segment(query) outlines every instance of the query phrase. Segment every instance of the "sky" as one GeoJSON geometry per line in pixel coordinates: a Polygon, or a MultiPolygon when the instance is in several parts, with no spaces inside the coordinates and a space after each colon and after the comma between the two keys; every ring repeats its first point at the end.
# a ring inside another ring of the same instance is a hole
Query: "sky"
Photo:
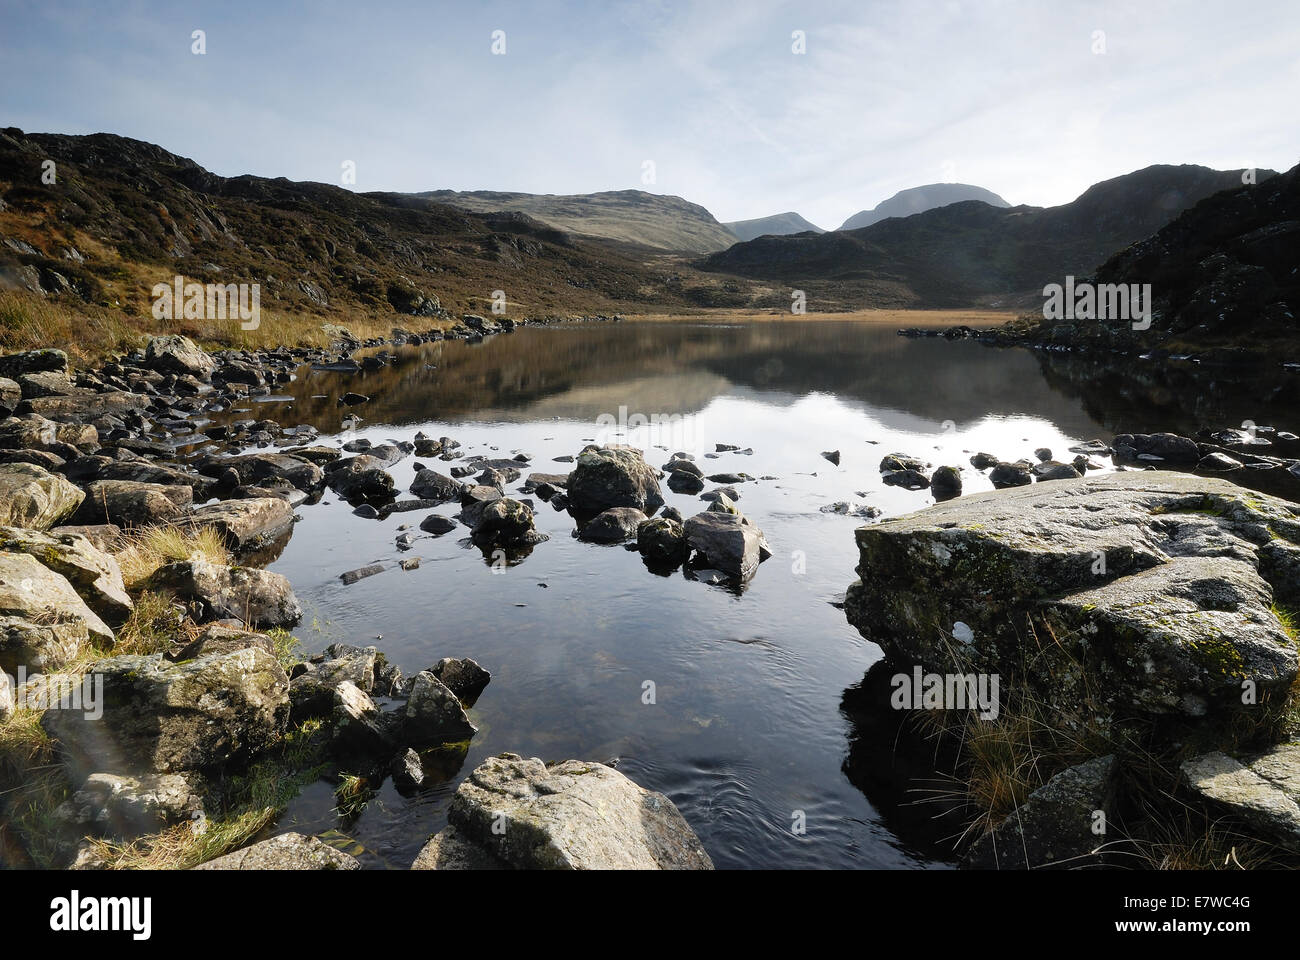
{"type": "Polygon", "coordinates": [[[110,132],[159,144],[216,172],[342,183],[346,163],[354,164],[356,190],[488,189],[560,194],[629,189],[676,195],[704,205],[723,222],[794,210],[826,229],[908,187],[945,180],[979,184],[1015,204],[1054,205],[1071,201],[1091,184],[1158,162],[1287,169],[1300,160],[1300,4],[1297,0],[1089,2],[1085,0],[905,0],[818,0],[518,2],[170,2],[0,0],[0,124],[34,132],[110,132]],[[203,31],[204,53],[194,53],[196,30],[203,31]]]}

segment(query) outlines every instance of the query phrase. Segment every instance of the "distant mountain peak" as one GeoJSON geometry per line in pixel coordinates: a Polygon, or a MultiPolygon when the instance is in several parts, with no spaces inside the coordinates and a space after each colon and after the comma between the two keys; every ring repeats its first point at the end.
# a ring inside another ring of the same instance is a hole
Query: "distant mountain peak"
{"type": "Polygon", "coordinates": [[[788,211],[783,213],[760,218],[730,222],[723,223],[740,241],[747,241],[763,235],[790,235],[804,232],[825,233],[826,231],[807,220],[795,211],[788,211]]]}
{"type": "Polygon", "coordinates": [[[995,193],[979,186],[959,183],[934,183],[902,190],[870,210],[863,210],[847,219],[839,229],[844,230],[859,229],[891,217],[905,217],[962,201],[977,200],[995,207],[1006,208],[1012,205],[995,193]]]}

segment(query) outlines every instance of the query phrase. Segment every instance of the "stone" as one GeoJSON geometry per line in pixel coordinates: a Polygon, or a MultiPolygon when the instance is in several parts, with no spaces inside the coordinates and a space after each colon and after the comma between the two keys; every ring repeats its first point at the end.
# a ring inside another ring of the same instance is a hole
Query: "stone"
{"type": "Polygon", "coordinates": [[[279,663],[262,649],[249,648],[178,663],[167,661],[162,654],[118,656],[93,663],[88,672],[95,683],[102,683],[102,718],[84,710],[46,710],[41,721],[47,732],[60,742],[60,748],[72,769],[167,772],[215,769],[250,758],[278,740],[286,730],[289,711],[289,680],[279,663]]]}
{"type": "Polygon", "coordinates": [[[1242,708],[1242,682],[1252,681],[1260,695],[1290,687],[1299,667],[1295,645],[1272,609],[1274,588],[1267,579],[1281,570],[1261,560],[1262,546],[1274,542],[1300,545],[1300,522],[1293,504],[1218,479],[1163,472],[1127,472],[1063,484],[1039,485],[974,495],[856,530],[860,580],[849,587],[844,608],[848,619],[894,663],[923,666],[929,672],[985,672],[1020,676],[1045,701],[1097,698],[1124,713],[1178,716],[1200,722],[1231,718],[1242,708]],[[1022,662],[1025,630],[1055,639],[1037,650],[1030,670],[1022,662]],[[953,646],[951,630],[958,621],[970,626],[972,643],[953,646]]]}
{"type": "Polygon", "coordinates": [[[477,518],[473,524],[471,536],[475,544],[481,547],[503,547],[531,545],[547,539],[546,535],[537,532],[534,527],[534,513],[528,505],[511,498],[499,498],[485,503],[477,513],[477,518]]]}
{"type": "Polygon", "coordinates": [[[114,558],[101,550],[85,537],[75,533],[44,533],[34,530],[0,526],[0,550],[27,554],[37,559],[42,565],[66,578],[86,604],[106,623],[120,626],[130,615],[135,606],[126,591],[119,565],[114,558]]]}
{"type": "Polygon", "coordinates": [[[634,507],[649,515],[665,503],[654,470],[645,462],[640,451],[624,446],[588,447],[578,456],[567,482],[567,494],[569,502],[575,510],[582,512],[600,512],[613,507],[634,507]]]}
{"type": "Polygon", "coordinates": [[[433,536],[441,536],[456,529],[458,525],[454,519],[437,514],[431,514],[420,522],[419,529],[433,536]]]}
{"type": "Polygon", "coordinates": [[[684,530],[688,546],[697,552],[708,566],[742,582],[751,578],[756,572],[761,561],[772,555],[761,530],[741,515],[723,512],[708,511],[687,519],[684,530]]]}
{"type": "Polygon", "coordinates": [[[607,509],[580,528],[578,536],[583,541],[606,544],[620,543],[636,537],[639,524],[648,519],[642,511],[633,507],[616,507],[607,509]]]}
{"type": "Polygon", "coordinates": [[[941,466],[935,470],[930,479],[930,492],[937,502],[942,502],[954,499],[961,496],[963,487],[960,471],[956,468],[951,466],[941,466]]]}
{"type": "Polygon", "coordinates": [[[1114,755],[1105,755],[1065,769],[1032,792],[1022,805],[993,830],[975,841],[960,865],[965,868],[986,869],[1038,869],[1046,867],[1080,868],[1098,863],[1093,853],[1106,839],[1093,833],[1096,810],[1114,816],[1117,763],[1114,755]]]}
{"type": "Polygon", "coordinates": [[[209,380],[216,367],[216,362],[190,339],[179,335],[151,337],[146,347],[144,362],[146,367],[164,373],[187,374],[202,380],[209,380]]]}
{"type": "Polygon", "coordinates": [[[4,629],[0,633],[0,667],[12,671],[22,664],[30,671],[42,672],[62,666],[79,651],[83,636],[110,643],[114,640],[113,631],[84,601],[66,577],[52,570],[27,553],[0,551],[0,618],[4,618],[4,629]],[[24,621],[26,626],[12,621],[24,621]]]}
{"type": "Polygon", "coordinates": [[[679,520],[661,516],[641,522],[637,529],[637,550],[647,559],[655,562],[677,564],[685,561],[689,550],[683,525],[679,520]]]}
{"type": "Polygon", "coordinates": [[[200,870],[359,870],[362,865],[354,858],[315,838],[296,833],[284,833],[209,861],[194,868],[200,870]]]}
{"type": "Polygon", "coordinates": [[[279,540],[292,530],[294,519],[293,508],[287,501],[278,497],[256,497],[247,499],[220,501],[195,508],[190,515],[190,522],[197,526],[212,526],[220,533],[228,548],[237,553],[245,553],[279,540]]]}
{"type": "Polygon", "coordinates": [[[72,519],[75,524],[113,524],[126,529],[162,524],[176,520],[187,514],[193,498],[193,488],[186,485],[167,485],[126,480],[97,480],[86,486],[86,497],[72,519]]]}
{"type": "Polygon", "coordinates": [[[429,671],[420,671],[413,679],[402,723],[402,735],[409,742],[420,744],[456,743],[468,740],[477,732],[477,728],[470,722],[458,697],[440,680],[429,671]]]}
{"type": "MultiPolygon", "coordinates": [[[[449,824],[456,832],[451,839],[478,847],[495,859],[518,869],[712,869],[712,861],[669,797],[643,789],[618,771],[602,764],[571,760],[548,767],[540,760],[505,754],[487,759],[464,780],[454,795],[449,812],[449,824]]],[[[450,866],[448,852],[435,850],[420,858],[445,869],[450,866]]]]}
{"type": "Polygon", "coordinates": [[[336,749],[358,752],[367,755],[386,752],[392,748],[388,728],[381,718],[380,713],[370,696],[350,681],[344,680],[333,688],[332,737],[336,749]]]}
{"type": "Polygon", "coordinates": [[[491,674],[471,658],[443,658],[429,671],[460,699],[465,705],[472,705],[490,682],[491,674]]]}
{"type": "Polygon", "coordinates": [[[19,463],[0,464],[0,519],[10,525],[44,530],[59,523],[76,512],[85,497],[84,492],[60,476],[33,464],[19,463]]]}
{"type": "Polygon", "coordinates": [[[1186,761],[1179,767],[1182,778],[1191,790],[1218,810],[1232,813],[1275,842],[1292,851],[1300,852],[1300,742],[1281,745],[1253,760],[1245,762],[1221,752],[1203,754],[1186,761]]]}
{"type": "Polygon", "coordinates": [[[206,656],[223,654],[255,647],[274,657],[277,653],[275,645],[269,637],[264,634],[249,631],[220,624],[208,624],[201,629],[195,638],[167,655],[167,659],[177,663],[206,656]]]}
{"type": "Polygon", "coordinates": [[[425,469],[417,472],[415,478],[410,487],[410,492],[415,496],[438,503],[458,501],[461,496],[463,484],[453,479],[435,471],[425,469]]]}
{"type": "Polygon", "coordinates": [[[97,771],[91,774],[69,800],[56,810],[56,815],[69,825],[105,838],[126,841],[181,823],[200,823],[204,815],[204,806],[195,786],[184,773],[142,774],[136,777],[97,771]]]}
{"type": "Polygon", "coordinates": [[[171,594],[190,605],[198,622],[230,618],[260,628],[287,627],[300,622],[302,610],[288,580],[281,575],[261,569],[226,566],[195,557],[162,566],[147,579],[146,588],[171,594]]]}
{"type": "Polygon", "coordinates": [[[1027,464],[1000,462],[993,466],[988,476],[995,488],[1000,489],[1029,485],[1033,480],[1030,468],[1027,464]]]}

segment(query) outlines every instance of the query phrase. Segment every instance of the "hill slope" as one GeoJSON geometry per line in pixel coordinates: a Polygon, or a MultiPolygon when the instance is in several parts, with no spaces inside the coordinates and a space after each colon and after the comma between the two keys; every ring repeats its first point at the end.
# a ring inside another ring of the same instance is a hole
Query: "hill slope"
{"type": "Polygon", "coordinates": [[[741,241],[747,241],[763,235],[787,235],[805,232],[822,233],[827,232],[808,221],[796,212],[788,212],[766,217],[725,223],[724,225],[741,241]]]}
{"type": "Polygon", "coordinates": [[[1010,207],[1009,203],[993,192],[978,186],[955,183],[935,183],[902,190],[870,210],[863,210],[850,217],[841,225],[840,230],[850,230],[863,228],[890,217],[906,217],[951,204],[969,200],[978,200],[995,207],[1010,207]]]}
{"type": "MultiPolygon", "coordinates": [[[[999,208],[977,201],[964,201],[903,218],[888,219],[862,229],[811,236],[765,237],[742,243],[698,261],[700,268],[802,288],[821,304],[853,305],[875,297],[882,288],[899,291],[899,306],[958,307],[989,303],[1010,304],[1040,300],[1043,284],[1061,281],[1066,274],[1087,275],[1113,253],[1155,232],[1177,214],[1213,193],[1241,185],[1241,171],[1216,171],[1193,165],[1160,165],[1096,184],[1071,203],[1046,209],[1026,206],[999,208]]],[[[1274,172],[1257,171],[1261,182],[1274,172]]]]}
{"type": "Polygon", "coordinates": [[[546,195],[485,191],[463,192],[440,190],[411,195],[479,213],[503,211],[521,212],[561,230],[578,235],[604,238],[660,250],[697,254],[709,253],[725,249],[736,241],[734,236],[703,207],[674,196],[658,195],[636,190],[614,191],[580,195],[546,195]]]}
{"type": "MultiPolygon", "coordinates": [[[[284,314],[345,315],[351,312],[436,316],[440,310],[487,312],[494,290],[505,290],[509,316],[692,303],[691,271],[674,268],[671,276],[610,242],[578,239],[520,213],[477,214],[409,195],[355,193],[330,185],[249,176],[221,177],[156,145],[107,134],[84,136],[27,133],[9,127],[0,131],[0,285],[101,305],[123,317],[148,318],[152,304],[151,287],[179,275],[201,283],[260,282],[262,309],[284,314]],[[56,183],[42,183],[43,163],[56,162],[56,183]]],[[[704,278],[704,287],[719,287],[714,278],[704,278]]]]}

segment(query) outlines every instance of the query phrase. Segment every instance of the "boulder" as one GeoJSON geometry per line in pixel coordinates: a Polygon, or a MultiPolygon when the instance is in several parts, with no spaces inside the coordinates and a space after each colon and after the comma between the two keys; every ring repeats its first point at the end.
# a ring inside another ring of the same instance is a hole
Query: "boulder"
{"type": "Polygon", "coordinates": [[[34,350],[0,356],[0,376],[8,378],[16,378],[25,374],[47,372],[67,373],[69,367],[67,354],[63,350],[51,348],[43,348],[34,350]]]}
{"type": "Polygon", "coordinates": [[[257,647],[273,657],[277,654],[276,647],[269,637],[263,634],[213,623],[203,627],[195,638],[174,651],[166,655],[169,660],[178,662],[257,647]]]}
{"type": "Polygon", "coordinates": [[[637,528],[637,550],[650,561],[677,564],[685,561],[689,550],[683,525],[677,520],[662,516],[643,521],[637,528]]]}
{"type": "Polygon", "coordinates": [[[1114,458],[1117,463],[1156,462],[1174,466],[1195,466],[1201,457],[1196,441],[1170,433],[1146,434],[1122,434],[1115,437],[1113,442],[1114,458]]]}
{"type": "Polygon", "coordinates": [[[88,637],[111,643],[114,637],[113,632],[85,602],[64,575],[51,570],[26,552],[0,552],[0,616],[5,623],[0,635],[0,667],[12,671],[19,665],[25,665],[29,671],[40,672],[58,668],[77,654],[84,639],[88,637]]]}
{"type": "Polygon", "coordinates": [[[429,671],[460,699],[463,704],[472,705],[490,682],[491,674],[471,658],[443,658],[429,671]]]}
{"type": "Polygon", "coordinates": [[[142,774],[137,777],[98,772],[90,775],[72,797],[55,811],[59,819],[80,831],[115,840],[126,841],[181,823],[201,820],[204,814],[203,803],[194,785],[186,775],[178,773],[142,774]]]}
{"type": "Polygon", "coordinates": [[[575,510],[582,512],[600,512],[612,507],[634,507],[646,513],[654,513],[664,502],[655,472],[644,460],[640,451],[624,446],[589,447],[578,456],[567,482],[567,494],[569,502],[575,510]]]}
{"type": "Polygon", "coordinates": [[[984,869],[1037,869],[1047,867],[1080,868],[1098,863],[1093,852],[1105,842],[1105,837],[1093,833],[1097,810],[1105,816],[1114,816],[1117,764],[1114,755],[1105,755],[1063,770],[1031,793],[1025,802],[992,831],[979,838],[972,846],[961,863],[963,868],[984,869]]]}
{"type": "Polygon", "coordinates": [[[43,530],[56,524],[75,513],[85,497],[84,493],[65,479],[33,464],[19,463],[0,464],[0,520],[12,525],[43,530]]]}
{"type": "Polygon", "coordinates": [[[994,465],[988,476],[995,488],[1000,489],[1028,485],[1033,482],[1030,466],[1023,462],[1011,463],[1001,462],[994,465]]]}
{"type": "Polygon", "coordinates": [[[195,556],[188,560],[166,564],[151,574],[146,583],[147,588],[172,594],[191,606],[197,621],[232,619],[261,628],[294,626],[301,619],[302,611],[288,580],[281,575],[265,570],[216,564],[195,556]]]}
{"type": "Polygon", "coordinates": [[[477,728],[470,722],[458,697],[440,680],[429,671],[422,671],[413,678],[402,724],[402,736],[410,743],[421,744],[456,743],[468,740],[477,732],[477,728]]]}
{"type": "Polygon", "coordinates": [[[633,507],[616,507],[605,510],[580,528],[578,535],[580,540],[589,542],[607,544],[620,543],[636,537],[639,525],[648,519],[642,511],[633,507]]]}
{"type": "Polygon", "coordinates": [[[291,531],[294,520],[293,508],[286,500],[276,497],[260,497],[207,504],[192,511],[190,518],[192,524],[214,526],[232,551],[243,553],[278,540],[291,531]]]}
{"type": "Polygon", "coordinates": [[[186,485],[166,485],[126,480],[97,480],[86,486],[86,498],[71,519],[75,524],[113,524],[126,529],[130,529],[166,523],[179,519],[187,513],[193,498],[193,488],[186,485]]]}
{"type": "Polygon", "coordinates": [[[742,582],[752,578],[760,563],[771,555],[762,531],[741,515],[723,512],[708,511],[697,515],[686,521],[684,532],[688,546],[698,553],[706,565],[742,582]]]}
{"type": "Polygon", "coordinates": [[[1260,694],[1288,688],[1297,675],[1297,648],[1272,608],[1274,590],[1266,578],[1278,570],[1260,561],[1261,545],[1275,541],[1300,543],[1300,524],[1294,504],[1242,489],[1222,479],[1143,471],[973,495],[856,531],[860,579],[848,589],[845,608],[848,619],[892,661],[940,673],[986,672],[1019,676],[1047,702],[1099,697],[1119,712],[1199,718],[1242,710],[1242,684],[1251,680],[1260,694]],[[1054,639],[1025,652],[1026,635],[1054,639]],[[963,642],[954,643],[956,623],[968,625],[963,642]]]}
{"type": "Polygon", "coordinates": [[[963,487],[960,471],[956,468],[951,466],[941,466],[935,470],[930,479],[931,494],[938,503],[954,499],[961,496],[963,487]]]}
{"type": "Polygon", "coordinates": [[[249,648],[178,663],[167,661],[162,654],[119,656],[95,662],[88,672],[97,684],[102,682],[102,717],[85,710],[47,710],[42,717],[43,727],[61,743],[60,747],[73,769],[168,772],[215,769],[253,756],[279,739],[285,731],[289,712],[289,681],[279,663],[262,649],[249,648]]]}
{"type": "Polygon", "coordinates": [[[27,554],[39,560],[45,567],[65,577],[89,607],[106,623],[119,625],[129,617],[135,606],[126,592],[120,568],[114,558],[101,550],[85,537],[75,533],[48,533],[12,527],[0,527],[0,550],[27,554]]]}
{"type": "Polygon", "coordinates": [[[179,335],[151,337],[146,347],[144,362],[146,367],[165,374],[172,373],[193,376],[201,380],[209,380],[216,366],[216,362],[190,339],[179,335]]]}
{"type": "Polygon", "coordinates": [[[234,469],[241,485],[255,485],[269,479],[282,478],[303,492],[312,492],[320,488],[325,483],[325,471],[305,456],[297,456],[286,453],[263,453],[259,452],[230,457],[212,457],[199,461],[198,470],[206,476],[219,477],[228,469],[234,469]]]}
{"type": "Polygon", "coordinates": [[[1291,851],[1300,852],[1300,742],[1290,742],[1278,746],[1263,754],[1239,759],[1221,752],[1203,754],[1185,761],[1180,768],[1182,778],[1189,788],[1212,806],[1216,813],[1229,813],[1239,818],[1271,840],[1291,851]]]}
{"type": "Polygon", "coordinates": [[[426,469],[417,472],[409,492],[418,497],[439,503],[456,501],[460,499],[463,484],[438,472],[426,469]]]}
{"type": "Polygon", "coordinates": [[[476,512],[471,535],[474,543],[481,547],[503,547],[531,545],[546,540],[546,535],[535,531],[533,511],[528,505],[511,498],[498,498],[484,503],[476,512]]]}
{"type": "Polygon", "coordinates": [[[505,754],[486,760],[460,784],[449,809],[449,826],[431,851],[427,846],[417,865],[445,869],[496,861],[518,869],[712,869],[712,862],[698,839],[668,796],[643,789],[615,769],[600,764],[571,760],[548,767],[540,760],[505,754]],[[469,847],[479,848],[478,857],[467,853],[469,847]]]}
{"type": "Polygon", "coordinates": [[[358,870],[362,867],[356,859],[315,838],[296,833],[284,833],[209,861],[193,868],[199,870],[358,870]]]}

